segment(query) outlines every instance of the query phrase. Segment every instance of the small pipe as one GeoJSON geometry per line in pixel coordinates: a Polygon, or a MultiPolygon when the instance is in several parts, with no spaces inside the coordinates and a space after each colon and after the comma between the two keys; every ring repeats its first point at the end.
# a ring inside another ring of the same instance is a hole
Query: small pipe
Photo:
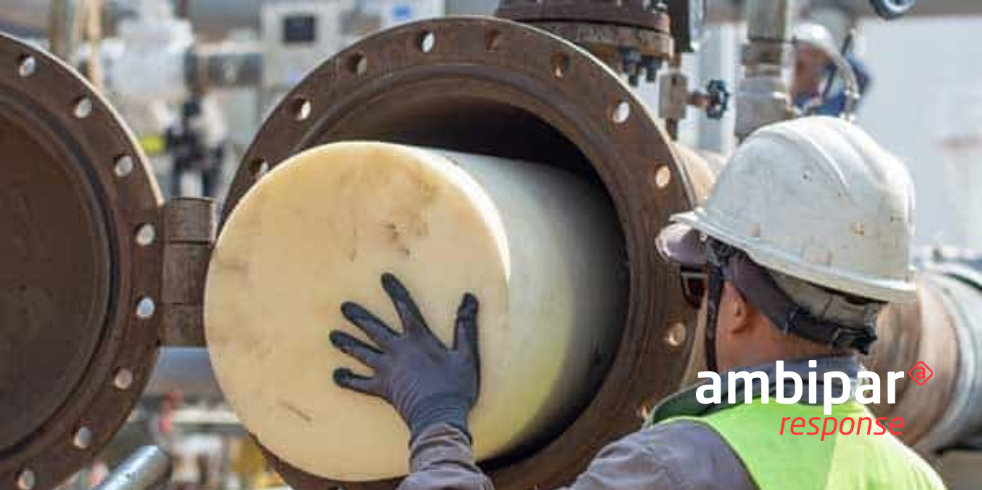
{"type": "MultiPolygon", "coordinates": [[[[666,132],[669,134],[670,138],[674,141],[678,141],[680,122],[680,118],[666,118],[665,123],[666,132]]],[[[679,71],[681,68],[681,53],[676,53],[670,62],[670,68],[675,71],[679,71]]],[[[683,104],[682,111],[683,116],[686,109],[683,104]]]]}
{"type": "Polygon", "coordinates": [[[85,35],[89,44],[88,61],[86,69],[87,78],[99,92],[104,91],[104,71],[99,53],[101,52],[101,44],[103,37],[102,14],[103,4],[103,0],[88,0],[85,4],[85,19],[86,23],[85,28],[85,35]]]}
{"type": "Polygon", "coordinates": [[[188,54],[186,61],[186,81],[193,90],[200,90],[241,87],[254,87],[262,84],[263,55],[259,48],[247,45],[231,44],[223,44],[209,45],[205,44],[194,47],[188,54]]]}
{"type": "Polygon", "coordinates": [[[760,127],[794,117],[790,95],[783,76],[783,71],[788,62],[789,32],[791,25],[791,0],[749,0],[746,5],[747,41],[744,45],[741,62],[744,75],[736,89],[736,115],[735,134],[741,140],[760,127]]]}
{"type": "Polygon", "coordinates": [[[750,41],[764,41],[785,42],[789,40],[789,32],[792,20],[791,0],[749,0],[747,4],[747,36],[750,41]]]}
{"type": "Polygon", "coordinates": [[[137,450],[114,470],[106,479],[92,490],[157,490],[163,488],[169,480],[172,470],[171,458],[157,446],[143,446],[137,450]]]}
{"type": "Polygon", "coordinates": [[[50,6],[48,22],[48,29],[49,51],[59,58],[69,63],[73,63],[73,58],[77,44],[77,35],[76,26],[79,7],[77,0],[53,0],[50,6]]]}

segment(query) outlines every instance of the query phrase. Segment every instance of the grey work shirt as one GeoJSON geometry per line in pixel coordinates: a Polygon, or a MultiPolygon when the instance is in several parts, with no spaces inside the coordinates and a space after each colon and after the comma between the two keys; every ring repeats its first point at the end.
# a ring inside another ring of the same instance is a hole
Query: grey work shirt
{"type": "MultiPolygon", "coordinates": [[[[660,424],[651,424],[606,446],[568,489],[579,490],[757,490],[756,485],[738,457],[716,432],[704,424],[686,420],[660,424]]],[[[469,441],[460,430],[445,424],[440,424],[424,429],[411,447],[411,474],[402,481],[398,490],[494,490],[493,482],[475,465],[469,441]]],[[[677,416],[702,416],[726,408],[728,376],[723,376],[722,393],[724,404],[718,406],[701,404],[695,399],[696,387],[689,388],[666,399],[652,414],[655,421],[677,416]]],[[[841,371],[854,381],[862,367],[852,357],[825,357],[817,359],[817,368],[809,368],[806,361],[785,363],[784,371],[799,373],[803,381],[803,401],[807,400],[808,386],[807,372],[816,372],[818,404],[823,400],[823,374],[828,371],[841,371]]],[[[767,373],[770,380],[769,393],[776,393],[775,362],[741,371],[767,373]]],[[[742,401],[745,386],[737,385],[737,400],[742,401]]],[[[833,387],[833,393],[839,394],[841,386],[833,387]]]]}

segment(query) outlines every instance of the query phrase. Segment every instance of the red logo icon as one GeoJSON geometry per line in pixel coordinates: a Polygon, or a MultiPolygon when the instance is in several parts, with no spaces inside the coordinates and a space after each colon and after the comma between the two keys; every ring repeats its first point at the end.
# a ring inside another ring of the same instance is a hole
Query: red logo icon
{"type": "Polygon", "coordinates": [[[929,366],[922,361],[920,361],[908,372],[912,380],[919,385],[923,385],[927,381],[933,376],[933,370],[930,369],[929,366]]]}

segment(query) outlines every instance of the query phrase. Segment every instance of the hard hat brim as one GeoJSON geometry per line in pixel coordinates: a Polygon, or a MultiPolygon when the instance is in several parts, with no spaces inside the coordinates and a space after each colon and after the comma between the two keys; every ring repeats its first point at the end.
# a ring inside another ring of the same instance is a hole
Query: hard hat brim
{"type": "Polygon", "coordinates": [[[681,223],[674,223],[663,228],[656,239],[656,249],[663,259],[676,263],[682,266],[694,268],[702,268],[706,262],[706,242],[702,238],[702,234],[687,224],[681,223]]]}
{"type": "Polygon", "coordinates": [[[894,279],[873,277],[848,272],[807,262],[800,257],[775,247],[728,232],[727,227],[717,225],[704,208],[699,207],[692,211],[677,214],[670,217],[676,224],[690,227],[697,237],[708,236],[739,249],[745,253],[755,262],[764,267],[835,290],[879,301],[905,303],[917,300],[917,286],[913,279],[913,270],[909,271],[910,277],[905,279],[894,279]]]}

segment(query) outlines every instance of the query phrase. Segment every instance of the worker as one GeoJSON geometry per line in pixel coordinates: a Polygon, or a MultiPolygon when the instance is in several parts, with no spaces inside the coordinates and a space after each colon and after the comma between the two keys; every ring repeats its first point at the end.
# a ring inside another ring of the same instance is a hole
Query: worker
{"type": "MultiPolygon", "coordinates": [[[[728,161],[708,199],[693,211],[676,215],[653,244],[664,258],[681,267],[685,297],[699,307],[698,320],[708,369],[722,374],[724,390],[734,378],[736,393],[776,393],[776,362],[803,378],[805,394],[815,384],[817,399],[792,404],[764,403],[700,403],[695,386],[668,397],[657,406],[641,429],[605,447],[569,488],[577,490],[748,489],[939,490],[945,486],[929,465],[892,435],[795,436],[779,432],[783,417],[823,417],[824,373],[838,370],[854,381],[862,367],[857,359],[876,340],[875,318],[887,302],[912,300],[916,293],[908,257],[913,224],[913,188],[904,167],[859,128],[838,118],[816,116],[770,125],[752,134],[728,161]],[[768,373],[768,387],[733,375],[739,373],[768,373]]],[[[342,304],[343,315],[373,339],[374,347],[337,330],[331,333],[331,343],[373,369],[373,376],[363,378],[342,367],[333,374],[336,384],[390,401],[411,429],[411,473],[401,482],[400,490],[493,489],[493,482],[483,474],[473,459],[467,419],[481,386],[477,342],[478,300],[467,293],[458,310],[453,345],[447,349],[430,331],[406,289],[392,274],[381,279],[402,322],[399,333],[357,304],[342,304]]],[[[854,400],[832,406],[832,418],[870,416],[865,407],[854,400]]],[[[845,383],[831,385],[830,395],[839,399],[845,383]]]]}
{"type": "Polygon", "coordinates": [[[838,71],[830,56],[840,56],[853,72],[858,86],[857,105],[867,93],[871,84],[871,77],[865,65],[855,56],[848,52],[848,42],[841,54],[833,35],[827,28],[817,23],[805,22],[795,28],[795,61],[790,91],[794,105],[799,109],[817,115],[840,116],[846,111],[848,96],[846,88],[837,83],[833,75],[838,71]]]}
{"type": "Polygon", "coordinates": [[[225,125],[220,112],[212,95],[198,91],[181,104],[181,115],[164,133],[165,150],[172,156],[173,163],[170,178],[170,196],[183,196],[182,188],[183,178],[186,173],[196,173],[200,175],[202,196],[215,197],[220,187],[225,157],[225,149],[228,144],[225,125]]]}

